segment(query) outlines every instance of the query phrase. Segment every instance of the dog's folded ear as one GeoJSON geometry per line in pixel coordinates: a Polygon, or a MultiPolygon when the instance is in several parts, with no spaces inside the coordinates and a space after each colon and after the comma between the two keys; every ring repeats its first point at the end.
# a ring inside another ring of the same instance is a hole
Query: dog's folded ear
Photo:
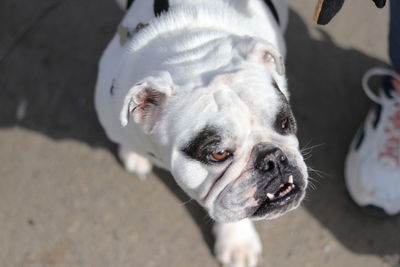
{"type": "Polygon", "coordinates": [[[274,48],[271,44],[267,43],[268,44],[263,44],[260,48],[263,62],[268,66],[273,67],[275,67],[276,72],[280,75],[284,75],[285,71],[284,60],[282,56],[275,47],[274,48]]]}
{"type": "Polygon", "coordinates": [[[150,133],[159,115],[159,113],[167,97],[173,94],[173,84],[172,79],[169,73],[163,72],[156,76],[152,76],[148,77],[134,85],[128,92],[123,102],[123,103],[120,115],[120,121],[122,126],[125,127],[131,118],[136,123],[142,125],[145,132],[150,133]]]}
{"type": "Polygon", "coordinates": [[[285,71],[284,60],[282,56],[276,47],[275,47],[270,43],[264,40],[249,37],[240,41],[242,41],[239,48],[247,55],[245,55],[248,59],[265,64],[269,69],[276,71],[276,73],[280,75],[284,75],[285,71]]]}

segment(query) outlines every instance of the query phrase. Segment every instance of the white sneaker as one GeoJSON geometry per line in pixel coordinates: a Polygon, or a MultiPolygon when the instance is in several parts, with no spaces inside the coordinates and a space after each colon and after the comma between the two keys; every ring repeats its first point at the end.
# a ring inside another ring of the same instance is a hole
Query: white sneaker
{"type": "Polygon", "coordinates": [[[351,196],[358,205],[362,207],[372,207],[389,215],[394,215],[400,212],[400,95],[393,90],[390,96],[381,89],[379,96],[375,95],[368,86],[368,81],[371,76],[378,75],[389,75],[400,81],[400,75],[391,70],[378,68],[374,68],[366,72],[362,80],[362,85],[365,92],[369,98],[377,104],[376,107],[371,109],[368,114],[364,123],[360,128],[351,145],[345,163],[345,179],[348,190],[351,196]]]}

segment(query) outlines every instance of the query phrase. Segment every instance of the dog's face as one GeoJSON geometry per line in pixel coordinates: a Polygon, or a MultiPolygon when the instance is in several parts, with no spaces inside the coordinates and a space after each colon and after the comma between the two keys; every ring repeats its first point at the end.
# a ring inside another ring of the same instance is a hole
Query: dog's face
{"type": "MultiPolygon", "coordinates": [[[[137,98],[126,101],[127,109],[120,114],[133,113],[136,122],[144,124],[152,138],[163,148],[159,155],[163,161],[167,161],[171,172],[177,182],[184,191],[206,208],[212,218],[222,222],[231,222],[246,218],[257,219],[271,219],[295,208],[299,205],[304,196],[308,178],[307,169],[300,152],[296,135],[296,123],[288,99],[285,79],[277,73],[278,58],[267,55],[269,62],[246,62],[233,71],[215,75],[210,83],[203,87],[181,93],[160,94],[149,89],[150,83],[145,85],[137,98]]],[[[153,81],[153,87],[158,83],[153,81]]]]}
{"type": "Polygon", "coordinates": [[[282,92],[276,82],[270,79],[260,80],[253,84],[251,74],[235,74],[241,81],[236,83],[231,81],[218,83],[207,89],[192,96],[191,106],[181,107],[181,114],[188,114],[191,120],[175,117],[178,126],[174,145],[171,171],[183,189],[208,209],[211,217],[218,221],[234,221],[248,217],[256,219],[271,218],[276,217],[298,206],[303,197],[307,182],[307,173],[305,164],[299,150],[296,135],[296,123],[286,96],[282,92]]]}

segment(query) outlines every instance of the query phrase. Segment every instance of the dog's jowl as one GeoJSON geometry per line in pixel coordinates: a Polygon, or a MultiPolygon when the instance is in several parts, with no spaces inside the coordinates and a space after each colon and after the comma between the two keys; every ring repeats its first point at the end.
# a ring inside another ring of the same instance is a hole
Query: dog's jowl
{"type": "Polygon", "coordinates": [[[215,254],[219,261],[229,266],[255,266],[261,251],[261,243],[251,221],[275,218],[297,207],[304,197],[308,176],[306,166],[300,153],[296,132],[296,123],[290,107],[284,65],[285,47],[283,35],[287,22],[287,6],[284,0],[210,0],[182,1],[140,0],[130,1],[118,0],[119,5],[129,8],[117,31],[100,60],[95,100],[96,108],[101,123],[110,139],[119,145],[119,155],[127,170],[143,178],[150,172],[153,165],[169,170],[180,187],[206,209],[211,218],[215,219],[214,232],[216,237],[215,254]]]}

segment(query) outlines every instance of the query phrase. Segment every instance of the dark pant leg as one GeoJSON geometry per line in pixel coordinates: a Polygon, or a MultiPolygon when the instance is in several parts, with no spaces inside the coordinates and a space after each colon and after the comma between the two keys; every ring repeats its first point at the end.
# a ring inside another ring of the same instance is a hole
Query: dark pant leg
{"type": "Polygon", "coordinates": [[[393,0],[391,1],[390,2],[390,10],[389,43],[389,56],[393,67],[399,74],[400,72],[400,0],[393,0]]]}

